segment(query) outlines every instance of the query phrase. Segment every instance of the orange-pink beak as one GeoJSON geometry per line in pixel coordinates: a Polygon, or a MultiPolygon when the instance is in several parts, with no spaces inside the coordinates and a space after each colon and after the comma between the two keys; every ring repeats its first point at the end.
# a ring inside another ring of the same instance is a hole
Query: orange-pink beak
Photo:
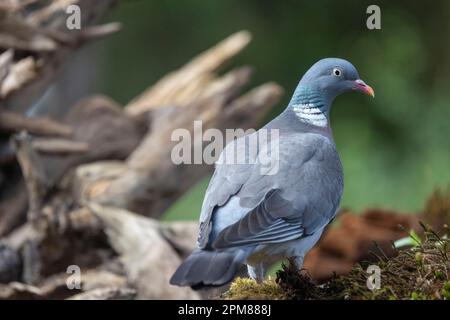
{"type": "Polygon", "coordinates": [[[356,85],[355,89],[373,97],[375,97],[375,93],[373,89],[373,88],[366,84],[363,80],[359,79],[354,81],[356,85]]]}

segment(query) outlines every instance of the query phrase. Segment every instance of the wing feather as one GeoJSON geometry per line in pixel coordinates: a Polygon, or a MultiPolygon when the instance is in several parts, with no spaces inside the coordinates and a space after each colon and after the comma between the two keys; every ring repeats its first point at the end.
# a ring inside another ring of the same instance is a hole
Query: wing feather
{"type": "Polygon", "coordinates": [[[286,137],[279,141],[279,172],[274,175],[262,175],[261,165],[257,160],[255,165],[222,165],[217,168],[209,187],[203,204],[199,240],[199,247],[210,245],[217,249],[265,243],[277,243],[296,239],[315,232],[327,224],[335,215],[342,193],[342,169],[339,158],[334,146],[326,137],[316,134],[303,134],[286,137]],[[244,213],[233,222],[214,234],[210,240],[211,226],[218,219],[214,216],[219,213],[217,208],[221,207],[220,214],[233,214],[226,209],[230,198],[238,198],[240,208],[244,213]]]}

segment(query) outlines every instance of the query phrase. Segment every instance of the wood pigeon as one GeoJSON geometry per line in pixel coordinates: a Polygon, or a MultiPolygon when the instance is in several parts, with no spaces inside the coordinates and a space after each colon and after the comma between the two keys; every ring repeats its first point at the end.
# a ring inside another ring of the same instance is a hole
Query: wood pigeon
{"type": "Polygon", "coordinates": [[[256,154],[245,153],[245,163],[234,164],[222,159],[229,151],[244,152],[249,145],[252,135],[241,137],[228,144],[220,156],[205,195],[200,217],[200,226],[197,247],[175,272],[170,281],[173,285],[190,286],[196,289],[206,286],[220,286],[232,281],[241,264],[246,264],[249,276],[259,282],[263,280],[267,268],[274,263],[288,257],[294,257],[297,267],[302,268],[304,256],[318,241],[325,227],[335,217],[343,191],[343,170],[333,138],[329,118],[329,111],[334,98],[343,93],[356,90],[374,97],[374,90],[361,80],[355,67],[348,61],[336,58],[326,58],[315,63],[301,79],[286,110],[261,129],[280,131],[276,142],[259,145],[256,154]],[[265,149],[272,149],[271,145],[276,145],[278,171],[274,174],[265,174],[258,156],[265,149]]]}

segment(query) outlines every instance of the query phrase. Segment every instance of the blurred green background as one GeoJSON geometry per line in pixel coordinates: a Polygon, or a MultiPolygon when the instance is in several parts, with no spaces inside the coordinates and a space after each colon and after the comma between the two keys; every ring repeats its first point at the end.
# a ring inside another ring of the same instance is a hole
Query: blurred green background
{"type": "MultiPolygon", "coordinates": [[[[331,116],[335,139],[343,161],[345,176],[345,190],[342,206],[356,210],[374,206],[407,211],[419,211],[428,195],[436,186],[446,186],[450,180],[450,1],[318,1],[281,1],[231,0],[215,1],[195,0],[137,1],[124,0],[106,17],[106,21],[121,21],[124,25],[123,31],[103,42],[102,59],[103,79],[102,90],[121,103],[126,103],[168,72],[181,66],[192,57],[238,30],[247,29],[253,34],[253,41],[228,67],[245,64],[253,65],[256,70],[253,85],[272,80],[282,85],[286,91],[285,97],[270,116],[273,117],[283,109],[302,74],[318,59],[333,56],[349,59],[357,68],[362,78],[376,90],[375,101],[362,95],[350,94],[338,98],[334,103],[331,116]],[[366,27],[366,7],[372,3],[381,6],[381,30],[370,31],[366,27]]],[[[165,219],[197,219],[209,177],[194,187],[166,213],[165,219]]]]}

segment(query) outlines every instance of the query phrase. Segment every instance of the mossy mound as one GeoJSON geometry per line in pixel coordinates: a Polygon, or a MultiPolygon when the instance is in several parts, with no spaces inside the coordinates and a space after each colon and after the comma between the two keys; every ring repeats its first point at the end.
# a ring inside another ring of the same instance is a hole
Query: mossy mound
{"type": "Polygon", "coordinates": [[[289,299],[285,291],[278,285],[274,277],[269,277],[262,283],[258,283],[254,280],[249,278],[243,278],[237,277],[233,282],[230,287],[228,291],[223,294],[223,299],[246,300],[250,299],[255,300],[276,300],[289,299]]]}
{"type": "Polygon", "coordinates": [[[371,274],[367,272],[367,264],[357,264],[350,273],[344,276],[335,277],[321,285],[315,284],[304,270],[298,271],[291,260],[277,274],[276,279],[269,278],[260,285],[250,279],[237,278],[232,284],[229,291],[224,294],[225,299],[352,299],[360,300],[387,299],[450,299],[450,242],[446,236],[441,237],[424,225],[424,232],[423,240],[417,241],[416,245],[408,249],[400,250],[394,258],[388,259],[382,252],[374,253],[378,257],[376,265],[380,268],[381,281],[379,289],[369,290],[367,284],[367,279],[371,274]]]}

